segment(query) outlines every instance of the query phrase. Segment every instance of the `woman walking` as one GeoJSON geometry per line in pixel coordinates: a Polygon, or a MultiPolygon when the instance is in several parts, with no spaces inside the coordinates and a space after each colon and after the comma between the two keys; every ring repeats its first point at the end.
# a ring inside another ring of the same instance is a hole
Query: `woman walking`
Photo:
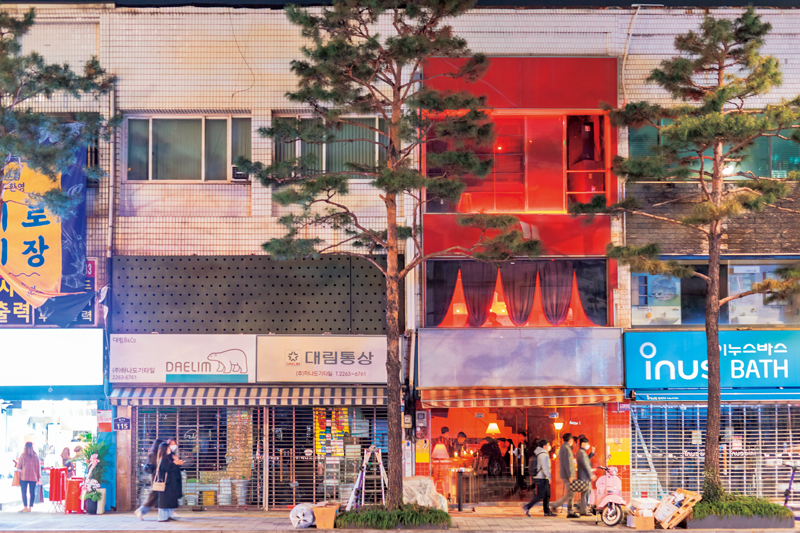
{"type": "MultiPolygon", "coordinates": [[[[163,440],[156,438],[149,450],[148,462],[145,466],[145,471],[151,474],[152,481],[155,481],[157,462],[157,458],[159,447],[163,442],[163,440]]],[[[143,520],[143,516],[149,512],[154,507],[158,507],[158,492],[151,491],[145,503],[135,510],[135,515],[141,520],[143,520]]]]}
{"type": "Polygon", "coordinates": [[[168,443],[163,443],[159,445],[158,454],[158,464],[156,480],[165,483],[165,490],[158,493],[158,518],[159,522],[164,522],[174,520],[174,514],[178,506],[178,502],[182,496],[182,484],[180,468],[176,463],[172,454],[168,443]]]}
{"type": "Polygon", "coordinates": [[[35,488],[40,479],[40,460],[33,447],[33,443],[27,442],[25,445],[24,450],[17,462],[17,468],[19,473],[20,485],[22,493],[22,499],[24,508],[18,512],[31,512],[35,499],[35,488]]]}

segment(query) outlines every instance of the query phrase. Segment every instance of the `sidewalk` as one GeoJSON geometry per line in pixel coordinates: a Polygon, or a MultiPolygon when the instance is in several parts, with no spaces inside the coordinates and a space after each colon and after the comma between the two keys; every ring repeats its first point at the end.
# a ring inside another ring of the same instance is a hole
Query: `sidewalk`
{"type": "MultiPolygon", "coordinates": [[[[179,521],[158,524],[155,513],[148,514],[142,522],[131,513],[112,513],[101,515],[69,515],[50,513],[43,510],[24,514],[7,512],[0,513],[0,531],[32,531],[109,532],[123,531],[128,532],[170,530],[188,533],[216,531],[230,533],[260,531],[301,531],[293,529],[287,512],[201,512],[179,511],[179,521]]],[[[465,532],[562,532],[577,533],[607,531],[611,529],[602,524],[596,525],[593,518],[572,519],[535,517],[527,518],[520,512],[520,516],[496,515],[469,513],[452,513],[453,525],[451,529],[465,532]]],[[[634,531],[619,525],[614,531],[634,531]]],[[[769,530],[775,533],[793,530],[769,530]]],[[[425,530],[426,533],[436,533],[436,530],[425,530]]]]}

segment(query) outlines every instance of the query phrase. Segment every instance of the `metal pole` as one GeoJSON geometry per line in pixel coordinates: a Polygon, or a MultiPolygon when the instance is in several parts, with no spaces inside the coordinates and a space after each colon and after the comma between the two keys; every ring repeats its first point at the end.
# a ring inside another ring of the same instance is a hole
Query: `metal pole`
{"type": "Polygon", "coordinates": [[[459,468],[457,475],[457,495],[458,511],[461,512],[463,511],[463,468],[459,468]]]}

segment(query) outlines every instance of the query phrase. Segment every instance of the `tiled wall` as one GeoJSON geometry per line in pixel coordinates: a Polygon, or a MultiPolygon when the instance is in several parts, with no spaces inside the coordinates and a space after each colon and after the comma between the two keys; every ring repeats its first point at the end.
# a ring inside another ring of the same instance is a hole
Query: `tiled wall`
{"type": "Polygon", "coordinates": [[[606,449],[610,456],[608,465],[617,467],[622,484],[623,496],[626,502],[630,500],[630,477],[631,469],[630,465],[631,441],[630,416],[630,404],[626,403],[610,403],[606,405],[606,449]]]}
{"type": "MultiPolygon", "coordinates": [[[[273,114],[298,110],[283,95],[296,86],[289,62],[297,57],[302,40],[280,10],[267,9],[183,8],[143,9],[64,6],[38,8],[38,23],[24,40],[25,50],[38,50],[49,61],[68,61],[77,69],[92,55],[98,55],[103,66],[120,77],[115,106],[123,113],[245,112],[252,115],[252,158],[267,162],[273,157],[270,143],[255,131],[270,124],[273,114]]],[[[698,27],[705,13],[700,11],[643,7],[632,23],[633,10],[476,10],[453,21],[455,33],[465,37],[473,50],[491,55],[615,56],[620,59],[620,102],[647,99],[666,105],[668,94],[644,80],[660,61],[672,56],[674,34],[698,27]],[[627,59],[623,60],[626,43],[630,45],[627,59]]],[[[238,254],[261,253],[261,242],[284,233],[276,217],[284,211],[272,204],[270,190],[256,183],[246,185],[129,183],[122,180],[122,142],[116,145],[114,254],[122,255],[145,254],[238,254]]],[[[774,26],[764,51],[779,56],[784,74],[784,85],[753,105],[760,105],[800,94],[800,62],[792,54],[796,42],[800,11],[763,10],[764,18],[774,26]]],[[[90,193],[89,256],[105,257],[109,180],[90,193]]],[[[355,183],[346,201],[369,224],[382,225],[382,203],[370,186],[355,183]]],[[[108,112],[109,101],[56,99],[41,105],[53,111],[90,109],[108,112]]],[[[615,302],[625,302],[629,295],[628,273],[621,269],[615,302]]],[[[101,165],[110,169],[110,147],[101,145],[101,165]]],[[[618,325],[626,326],[628,318],[623,306],[617,308],[618,325]]],[[[627,134],[620,130],[619,153],[626,155],[627,134]]],[[[710,15],[734,17],[737,10],[711,10],[710,15]]],[[[614,242],[623,242],[621,222],[614,226],[614,242]]],[[[576,73],[575,83],[592,83],[576,73]]],[[[378,30],[388,34],[390,27],[382,22],[378,30]]],[[[331,230],[322,235],[326,239],[338,238],[331,230]]],[[[101,284],[105,282],[105,269],[100,268],[101,284]]],[[[410,202],[405,202],[403,208],[408,213],[410,202]]]]}

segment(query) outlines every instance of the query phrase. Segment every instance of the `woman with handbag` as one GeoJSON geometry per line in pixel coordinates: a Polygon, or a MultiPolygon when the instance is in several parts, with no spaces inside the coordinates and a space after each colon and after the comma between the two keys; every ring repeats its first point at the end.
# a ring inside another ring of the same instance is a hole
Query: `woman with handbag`
{"type": "MultiPolygon", "coordinates": [[[[159,446],[164,442],[164,440],[156,438],[149,450],[148,461],[144,468],[145,472],[151,474],[152,481],[155,481],[157,457],[159,446]]],[[[143,516],[149,512],[154,507],[158,507],[158,492],[150,490],[151,491],[145,503],[135,510],[135,515],[141,520],[143,520],[143,516]]]]}
{"type": "Polygon", "coordinates": [[[35,487],[39,483],[41,474],[40,461],[38,456],[34,450],[32,442],[26,442],[24,450],[17,462],[17,466],[22,494],[22,499],[24,507],[18,512],[31,512],[35,499],[35,487]],[[30,504],[28,501],[28,495],[30,499],[30,504]]]}
{"type": "Polygon", "coordinates": [[[175,461],[168,443],[163,443],[159,446],[157,462],[156,478],[153,484],[153,490],[158,492],[158,521],[163,522],[175,520],[174,513],[179,505],[179,501],[182,496],[182,483],[180,469],[179,465],[175,461]]]}

